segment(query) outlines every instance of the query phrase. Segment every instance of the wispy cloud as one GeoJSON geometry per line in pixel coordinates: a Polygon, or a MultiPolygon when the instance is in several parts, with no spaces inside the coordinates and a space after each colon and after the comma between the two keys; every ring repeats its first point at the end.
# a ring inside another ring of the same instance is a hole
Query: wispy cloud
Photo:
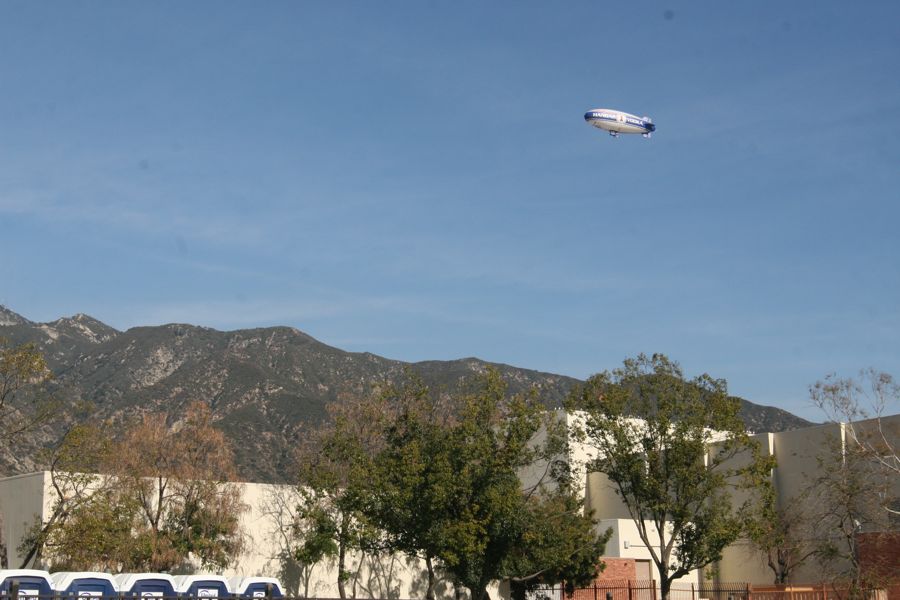
{"type": "Polygon", "coordinates": [[[196,185],[180,186],[181,182],[141,182],[139,177],[128,172],[134,168],[112,159],[69,156],[53,162],[59,165],[51,171],[44,170],[44,162],[21,157],[6,164],[0,177],[0,213],[29,217],[43,222],[96,225],[144,236],[176,235],[209,243],[235,245],[257,244],[266,239],[263,229],[255,221],[224,211],[210,210],[209,196],[216,197],[215,189],[197,190],[196,185]]]}

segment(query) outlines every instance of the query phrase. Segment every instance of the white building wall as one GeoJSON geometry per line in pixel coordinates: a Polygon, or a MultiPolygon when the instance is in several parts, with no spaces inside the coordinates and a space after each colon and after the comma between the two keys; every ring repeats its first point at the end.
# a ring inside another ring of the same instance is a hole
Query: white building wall
{"type": "MultiPolygon", "coordinates": [[[[307,592],[310,597],[338,598],[336,559],[326,560],[312,569],[308,587],[293,562],[284,559],[285,546],[281,528],[290,524],[288,512],[297,504],[297,491],[293,486],[249,483],[239,483],[245,511],[241,516],[240,524],[245,537],[244,550],[233,567],[215,572],[226,577],[241,576],[274,576],[280,579],[287,595],[301,595],[307,592]]],[[[346,567],[354,575],[346,585],[350,598],[411,598],[424,597],[427,586],[427,572],[423,562],[401,555],[376,557],[355,554],[348,557],[346,567]]],[[[30,525],[39,517],[45,520],[51,513],[55,495],[48,471],[0,479],[0,508],[4,516],[3,534],[9,551],[11,567],[23,567],[17,548],[30,525]]],[[[437,588],[438,596],[453,597],[453,590],[448,581],[442,581],[437,588]]],[[[488,591],[496,599],[498,590],[495,585],[488,591]]]]}
{"type": "MultiPolygon", "coordinates": [[[[281,559],[284,547],[279,534],[279,521],[287,507],[292,506],[291,495],[297,493],[292,487],[241,482],[242,498],[248,509],[241,517],[241,525],[247,537],[246,550],[234,567],[219,574],[229,576],[272,575],[281,578],[290,594],[302,593],[305,587],[293,565],[281,559]]],[[[568,459],[583,486],[586,508],[593,510],[601,532],[611,526],[614,535],[607,544],[606,557],[650,560],[650,554],[637,533],[637,528],[611,484],[603,474],[587,472],[586,465],[595,456],[594,449],[571,439],[568,459]]],[[[766,452],[774,452],[779,464],[772,476],[781,502],[788,502],[797,495],[818,468],[817,457],[825,444],[841,439],[842,425],[832,424],[776,434],[761,434],[756,437],[766,452]]],[[[0,510],[4,516],[2,532],[10,557],[10,568],[23,566],[17,549],[27,529],[37,517],[45,518],[50,514],[54,496],[47,471],[0,479],[0,510]]],[[[352,556],[348,561],[348,568],[360,576],[348,585],[357,597],[404,598],[425,596],[425,570],[418,561],[399,556],[378,560],[362,556],[352,556]]],[[[726,549],[723,560],[717,565],[719,581],[738,581],[762,584],[771,583],[772,577],[763,560],[744,540],[726,549]]],[[[309,592],[311,596],[337,597],[337,565],[332,561],[316,566],[310,579],[309,592]]],[[[819,580],[816,568],[811,564],[798,572],[796,580],[819,580]]],[[[570,430],[582,417],[558,411],[556,418],[563,419],[570,430]]],[[[887,429],[895,434],[900,426],[900,414],[883,419],[887,429]]],[[[685,578],[684,582],[699,582],[703,580],[696,572],[685,578]]],[[[523,482],[538,475],[539,470],[523,473],[523,482]]],[[[452,589],[446,583],[440,587],[445,596],[452,596],[452,589]]]]}
{"type": "MultiPolygon", "coordinates": [[[[652,579],[659,581],[659,576],[650,550],[641,538],[637,524],[631,518],[603,519],[598,522],[597,530],[601,532],[612,528],[612,535],[607,543],[604,555],[610,558],[625,558],[650,561],[652,579]]],[[[679,583],[697,584],[702,581],[700,570],[692,570],[689,574],[675,581],[679,583]]],[[[646,521],[645,526],[651,541],[655,538],[657,530],[652,523],[646,521]]]]}
{"type": "MultiPolygon", "coordinates": [[[[835,460],[835,451],[850,441],[846,439],[848,425],[840,423],[830,423],[796,430],[755,436],[761,440],[766,436],[769,450],[775,456],[777,463],[772,475],[779,506],[783,507],[795,503],[802,502],[801,509],[809,513],[818,510],[816,494],[804,496],[804,492],[816,478],[822,475],[820,460],[835,460]]],[[[717,581],[738,581],[761,585],[772,585],[775,573],[767,566],[765,557],[746,540],[740,540],[726,549],[722,560],[717,565],[717,581]]],[[[872,419],[859,422],[853,425],[861,435],[881,425],[887,442],[895,453],[900,447],[900,415],[891,415],[878,420],[872,419]]],[[[791,573],[791,581],[795,583],[820,582],[823,576],[822,568],[811,558],[791,573]]],[[[900,497],[900,477],[893,476],[893,494],[900,497]]],[[[828,532],[818,532],[818,535],[828,535],[828,532]]]]}
{"type": "MultiPolygon", "coordinates": [[[[289,513],[299,501],[298,491],[292,486],[263,484],[241,483],[242,496],[249,509],[242,517],[241,524],[247,536],[247,550],[240,558],[235,568],[227,570],[225,575],[267,575],[279,577],[289,595],[303,595],[307,593],[312,597],[338,598],[337,576],[338,572],[336,560],[327,560],[313,568],[308,583],[303,579],[297,565],[283,556],[286,547],[282,528],[290,523],[289,513]]],[[[346,568],[355,575],[347,584],[348,596],[364,598],[408,598],[423,597],[427,586],[427,575],[423,562],[404,556],[376,557],[356,554],[348,557],[346,568]]],[[[446,591],[446,596],[452,596],[452,591],[445,582],[438,591],[446,591]]]]}
{"type": "Polygon", "coordinates": [[[29,529],[37,519],[45,519],[49,513],[52,506],[52,497],[45,492],[49,490],[49,479],[46,472],[38,472],[0,479],[0,514],[3,524],[1,534],[7,548],[8,568],[22,568],[22,558],[18,551],[18,547],[29,529]]]}

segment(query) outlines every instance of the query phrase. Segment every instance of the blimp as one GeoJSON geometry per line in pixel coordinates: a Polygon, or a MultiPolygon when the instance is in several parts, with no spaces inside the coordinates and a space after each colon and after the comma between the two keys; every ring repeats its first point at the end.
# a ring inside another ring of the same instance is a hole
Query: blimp
{"type": "Polygon", "coordinates": [[[648,116],[639,117],[632,114],[617,110],[604,108],[596,108],[585,113],[584,118],[587,123],[595,127],[608,131],[611,136],[616,137],[621,133],[630,134],[640,134],[648,139],[656,128],[648,116]]]}

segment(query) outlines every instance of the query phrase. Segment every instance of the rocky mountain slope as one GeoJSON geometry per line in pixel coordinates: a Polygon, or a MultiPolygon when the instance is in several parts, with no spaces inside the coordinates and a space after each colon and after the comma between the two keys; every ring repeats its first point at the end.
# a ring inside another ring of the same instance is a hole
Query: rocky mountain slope
{"type": "MultiPolygon", "coordinates": [[[[145,411],[166,411],[174,422],[189,403],[199,398],[210,403],[218,425],[233,440],[242,478],[254,481],[290,481],[291,452],[297,441],[324,418],[326,404],[354,395],[369,393],[376,383],[399,378],[410,367],[430,386],[452,392],[459,390],[472,375],[485,369],[488,363],[475,358],[414,363],[391,360],[368,353],[353,353],[330,347],[293,328],[279,327],[224,332],[197,326],[175,324],[118,331],[84,314],[47,323],[34,323],[0,305],[0,335],[16,344],[32,342],[44,353],[55,375],[55,391],[70,404],[84,399],[96,406],[96,416],[122,422],[145,411]]],[[[578,379],[496,364],[514,392],[536,387],[544,403],[557,407],[578,379]]],[[[777,431],[805,426],[808,422],[777,408],[765,407],[742,400],[745,420],[754,431],[777,431]]],[[[17,446],[16,453],[0,457],[0,467],[6,474],[39,468],[36,456],[39,447],[52,441],[59,427],[46,427],[17,446]]]]}

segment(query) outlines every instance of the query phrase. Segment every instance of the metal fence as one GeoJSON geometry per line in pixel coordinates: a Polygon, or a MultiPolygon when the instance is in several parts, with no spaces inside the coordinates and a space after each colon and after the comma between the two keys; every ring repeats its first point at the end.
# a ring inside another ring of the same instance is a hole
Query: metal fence
{"type": "MultiPolygon", "coordinates": [[[[756,586],[752,588],[753,600],[846,600],[850,595],[848,590],[833,587],[826,584],[795,584],[791,585],[767,586],[756,586]]],[[[888,591],[881,589],[872,589],[862,593],[867,600],[886,600],[888,596],[888,591]]]]}
{"type": "MultiPolygon", "coordinates": [[[[673,583],[670,592],[670,600],[847,600],[848,594],[846,590],[837,589],[825,584],[802,584],[771,586],[756,586],[746,583],[711,583],[695,584],[673,583]]],[[[567,593],[564,587],[550,587],[536,589],[529,594],[528,600],[661,600],[661,594],[656,581],[619,580],[597,581],[593,586],[575,589],[571,594],[567,593]]],[[[888,600],[885,590],[871,590],[864,594],[867,600],[888,600]]]]}
{"type": "MultiPolygon", "coordinates": [[[[659,600],[661,593],[656,580],[610,580],[596,582],[593,586],[575,589],[572,594],[567,594],[564,587],[539,588],[531,593],[529,600],[659,600]]],[[[750,586],[744,583],[708,584],[692,584],[674,583],[670,590],[670,600],[750,600],[750,586]]]]}

